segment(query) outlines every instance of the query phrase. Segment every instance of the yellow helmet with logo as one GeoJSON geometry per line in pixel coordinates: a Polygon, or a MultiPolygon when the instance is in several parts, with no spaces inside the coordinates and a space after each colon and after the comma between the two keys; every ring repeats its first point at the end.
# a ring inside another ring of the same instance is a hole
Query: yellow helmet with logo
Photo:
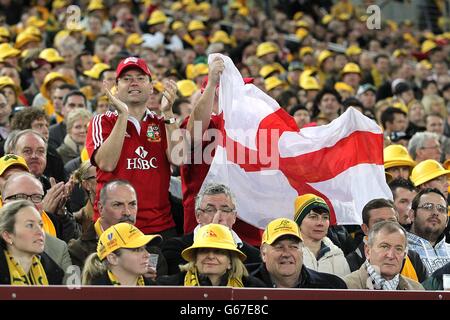
{"type": "Polygon", "coordinates": [[[383,152],[384,156],[384,165],[385,169],[401,166],[408,166],[412,168],[415,166],[415,161],[411,157],[408,152],[408,151],[404,146],[400,145],[390,145],[385,148],[383,152]]]}
{"type": "Polygon", "coordinates": [[[412,171],[410,178],[416,187],[443,175],[448,175],[450,172],[450,170],[446,170],[440,163],[434,160],[429,159],[421,162],[416,165],[412,171]]]}

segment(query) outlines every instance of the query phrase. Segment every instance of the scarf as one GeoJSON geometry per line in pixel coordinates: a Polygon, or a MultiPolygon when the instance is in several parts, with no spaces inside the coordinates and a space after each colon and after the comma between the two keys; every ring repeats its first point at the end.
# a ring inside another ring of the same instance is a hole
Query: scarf
{"type": "Polygon", "coordinates": [[[378,274],[371,264],[370,264],[367,259],[365,262],[365,266],[367,270],[369,277],[369,279],[371,279],[373,286],[375,290],[397,290],[397,289],[399,282],[399,274],[398,274],[391,280],[387,280],[383,278],[380,274],[378,274]]]}
{"type": "Polygon", "coordinates": [[[101,221],[100,223],[101,218],[98,218],[94,225],[94,228],[97,235],[99,237],[101,236],[104,230],[103,229],[101,225],[101,221]]]}
{"type": "Polygon", "coordinates": [[[56,229],[52,221],[45,211],[42,211],[41,216],[43,224],[43,228],[46,233],[54,237],[57,237],[56,230],[56,229]]]}
{"type": "MultiPolygon", "coordinates": [[[[198,275],[196,267],[193,272],[189,270],[186,274],[184,281],[184,286],[200,286],[198,275]]],[[[229,276],[228,281],[226,286],[229,287],[244,287],[242,280],[237,278],[230,277],[229,276]]]]}
{"type": "Polygon", "coordinates": [[[4,251],[10,275],[10,285],[48,285],[48,282],[45,271],[39,259],[35,254],[32,258],[32,262],[30,270],[28,274],[26,274],[22,267],[6,249],[4,251]]]}
{"type": "Polygon", "coordinates": [[[71,150],[79,155],[81,154],[81,150],[84,146],[84,144],[78,144],[67,134],[64,139],[64,144],[71,149],[71,150]]]}
{"type": "MultiPolygon", "coordinates": [[[[119,281],[115,275],[109,270],[107,272],[109,280],[110,280],[113,286],[119,286],[121,285],[119,281]]],[[[145,286],[145,284],[143,276],[142,275],[138,277],[136,284],[138,286],[145,286]]]]}

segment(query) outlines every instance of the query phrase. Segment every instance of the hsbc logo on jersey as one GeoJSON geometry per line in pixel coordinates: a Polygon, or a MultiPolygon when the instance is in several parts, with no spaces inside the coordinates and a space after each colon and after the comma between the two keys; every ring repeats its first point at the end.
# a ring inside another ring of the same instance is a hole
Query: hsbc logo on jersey
{"type": "Polygon", "coordinates": [[[138,146],[140,147],[136,148],[135,153],[140,158],[127,158],[127,170],[136,170],[134,169],[143,170],[147,170],[151,168],[157,169],[156,161],[156,157],[153,157],[149,159],[144,159],[147,157],[148,153],[142,146],[138,146]]]}

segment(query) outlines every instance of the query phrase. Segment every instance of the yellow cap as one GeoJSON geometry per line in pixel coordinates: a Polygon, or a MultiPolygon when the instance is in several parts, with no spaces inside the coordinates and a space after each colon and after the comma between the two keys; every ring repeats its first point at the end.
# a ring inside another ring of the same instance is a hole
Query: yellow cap
{"type": "Polygon", "coordinates": [[[305,195],[298,196],[295,201],[295,210],[294,219],[297,224],[301,226],[302,221],[311,210],[320,210],[317,212],[330,212],[329,206],[327,204],[324,199],[316,195],[312,194],[303,194],[305,195]]]}
{"type": "Polygon", "coordinates": [[[1,26],[0,29],[0,37],[9,38],[11,38],[11,34],[8,28],[3,26],[1,26]]]}
{"type": "Polygon", "coordinates": [[[387,22],[386,23],[394,33],[395,32],[398,30],[398,24],[394,21],[389,19],[385,21],[387,22]]]}
{"type": "Polygon", "coordinates": [[[421,48],[421,52],[423,53],[427,53],[432,50],[436,48],[437,48],[437,44],[432,40],[425,40],[422,44],[421,48]]]}
{"type": "Polygon", "coordinates": [[[446,170],[440,163],[434,160],[428,159],[430,160],[425,160],[417,164],[414,168],[411,173],[410,179],[416,187],[443,175],[448,175],[450,172],[450,170],[446,170]]]}
{"type": "Polygon", "coordinates": [[[350,92],[350,93],[354,94],[354,90],[351,86],[344,82],[336,82],[334,88],[338,91],[343,91],[350,92]]]}
{"type": "Polygon", "coordinates": [[[342,13],[338,15],[337,18],[342,21],[348,21],[351,17],[351,15],[347,13],[342,13]]]}
{"type": "Polygon", "coordinates": [[[63,74],[56,72],[49,72],[44,79],[43,83],[40,88],[40,91],[44,97],[50,100],[50,94],[48,86],[54,81],[58,79],[62,80],[67,83],[73,82],[74,81],[69,81],[63,74]]]}
{"type": "Polygon", "coordinates": [[[342,75],[346,74],[347,73],[356,73],[361,75],[361,70],[359,66],[355,63],[351,62],[345,65],[342,71],[342,75]]]}
{"type": "Polygon", "coordinates": [[[287,218],[277,218],[279,219],[272,220],[266,227],[262,236],[262,244],[266,243],[270,245],[274,243],[278,239],[283,236],[293,236],[297,238],[301,241],[303,241],[303,239],[298,226],[295,221],[287,218]]]}
{"type": "Polygon", "coordinates": [[[304,57],[307,54],[313,54],[314,51],[312,47],[306,46],[307,47],[302,47],[299,51],[299,53],[300,57],[304,57]]]}
{"type": "Polygon", "coordinates": [[[423,60],[418,63],[420,64],[425,68],[429,70],[433,69],[432,68],[432,64],[427,60],[423,60]]]}
{"type": "Polygon", "coordinates": [[[57,33],[54,38],[54,40],[53,42],[55,46],[59,46],[65,39],[66,37],[70,36],[70,31],[68,30],[62,30],[58,32],[57,33]]]}
{"type": "Polygon", "coordinates": [[[206,28],[203,22],[199,20],[192,20],[188,25],[188,31],[190,32],[198,30],[205,30],[206,28]]]}
{"type": "Polygon", "coordinates": [[[320,86],[316,78],[308,76],[309,77],[300,77],[299,80],[299,85],[302,89],[307,90],[320,90],[320,86]]]}
{"type": "Polygon", "coordinates": [[[259,58],[270,53],[277,53],[278,51],[278,46],[275,44],[271,42],[265,42],[260,44],[259,44],[257,48],[256,55],[259,58]]]}
{"type": "Polygon", "coordinates": [[[205,1],[202,2],[197,5],[197,10],[200,11],[206,12],[210,10],[211,6],[210,3],[209,3],[205,1]]]}
{"type": "Polygon", "coordinates": [[[102,63],[96,63],[91,69],[84,72],[84,75],[94,79],[100,79],[100,74],[106,70],[112,70],[110,66],[110,65],[102,63]]]}
{"type": "Polygon", "coordinates": [[[14,47],[20,50],[22,47],[31,42],[40,42],[41,38],[31,34],[22,32],[17,36],[16,41],[14,47]]]}
{"type": "Polygon", "coordinates": [[[112,29],[109,34],[112,35],[118,34],[127,35],[127,31],[124,28],[120,27],[116,27],[112,29]]]}
{"type": "Polygon", "coordinates": [[[151,241],[158,238],[161,242],[161,236],[157,235],[144,235],[139,229],[132,225],[128,223],[119,223],[110,227],[103,232],[99,239],[97,247],[97,254],[100,260],[104,259],[111,253],[121,248],[138,248],[144,246],[151,241]]]}
{"type": "Polygon", "coordinates": [[[186,25],[182,22],[180,21],[177,21],[173,22],[173,23],[171,27],[172,30],[175,31],[181,28],[184,28],[185,26],[186,25]]]}
{"type": "Polygon", "coordinates": [[[301,11],[299,11],[295,13],[293,17],[293,20],[296,21],[301,19],[304,15],[305,14],[301,11]]]}
{"type": "Polygon", "coordinates": [[[192,45],[193,43],[194,47],[196,45],[201,45],[205,46],[209,43],[207,43],[207,39],[204,36],[198,35],[193,39],[192,45]]]}
{"type": "Polygon", "coordinates": [[[408,166],[412,168],[415,166],[415,161],[411,157],[408,152],[408,151],[404,146],[400,145],[390,145],[385,147],[383,151],[384,159],[384,165],[385,169],[392,168],[390,167],[408,166]]]}
{"type": "Polygon", "coordinates": [[[14,48],[8,43],[4,43],[0,44],[0,60],[2,60],[9,57],[19,56],[20,54],[20,50],[14,48]]]}
{"type": "Polygon", "coordinates": [[[225,31],[219,30],[217,31],[216,31],[210,39],[210,43],[218,43],[231,44],[231,40],[229,36],[225,31]]]}
{"type": "Polygon", "coordinates": [[[50,63],[60,63],[65,62],[65,60],[59,53],[56,49],[52,48],[46,48],[48,49],[44,49],[39,55],[39,58],[43,59],[50,63]]]}
{"type": "Polygon", "coordinates": [[[198,90],[198,88],[196,84],[191,80],[181,80],[177,82],[177,86],[178,90],[183,97],[189,97],[198,90]]]}
{"type": "Polygon", "coordinates": [[[296,34],[295,32],[296,37],[300,39],[301,40],[303,40],[309,33],[309,31],[305,28],[302,27],[302,28],[297,29],[296,34]]]}
{"type": "Polygon", "coordinates": [[[189,262],[194,260],[194,250],[201,248],[222,249],[231,251],[237,253],[242,262],[246,259],[246,255],[239,250],[234,240],[230,229],[226,226],[218,224],[208,224],[199,228],[199,230],[195,233],[193,245],[189,247],[182,251],[182,258],[189,262]]]}
{"type": "Polygon", "coordinates": [[[23,157],[13,154],[7,154],[0,158],[0,176],[2,176],[6,169],[7,169],[12,166],[17,166],[21,167],[25,169],[25,171],[29,172],[29,169],[25,160],[23,157]]]}
{"type": "Polygon", "coordinates": [[[125,43],[126,48],[128,48],[132,45],[141,45],[144,41],[141,35],[137,33],[132,33],[127,37],[126,44],[125,43]]]}
{"type": "Polygon", "coordinates": [[[321,24],[326,25],[333,20],[333,16],[329,14],[327,14],[323,16],[321,22],[321,24]]]}
{"type": "Polygon", "coordinates": [[[333,53],[328,50],[323,50],[319,55],[317,59],[318,64],[320,67],[322,63],[327,59],[333,56],[333,53]]]}
{"type": "Polygon", "coordinates": [[[264,65],[259,71],[259,75],[264,78],[266,78],[272,74],[274,72],[279,70],[272,65],[270,64],[266,64],[268,65],[264,65]]]}
{"type": "Polygon", "coordinates": [[[46,22],[47,21],[39,19],[37,16],[32,16],[27,19],[25,24],[28,28],[28,26],[33,26],[39,28],[41,28],[45,26],[46,22]]]}
{"type": "Polygon", "coordinates": [[[102,2],[102,0],[91,0],[88,5],[87,10],[88,12],[96,10],[103,10],[105,7],[102,2]]]}
{"type": "Polygon", "coordinates": [[[207,64],[201,63],[195,64],[192,70],[192,79],[194,79],[199,76],[206,75],[208,75],[209,69],[207,64]]]}
{"type": "Polygon", "coordinates": [[[309,29],[310,26],[308,22],[304,20],[299,20],[298,22],[297,20],[295,24],[297,28],[302,28],[309,29]]]}
{"type": "Polygon", "coordinates": [[[67,6],[68,4],[69,3],[65,0],[54,0],[52,3],[52,9],[60,9],[67,6]]]}
{"type": "Polygon", "coordinates": [[[284,82],[279,79],[279,78],[275,76],[272,76],[268,78],[264,81],[266,91],[269,91],[277,87],[284,85],[284,82]]]}
{"type": "Polygon", "coordinates": [[[409,54],[403,49],[396,49],[395,51],[394,49],[393,56],[397,58],[398,57],[402,56],[406,56],[409,54]]]}
{"type": "Polygon", "coordinates": [[[361,54],[362,50],[359,46],[353,45],[351,45],[346,49],[345,54],[348,56],[357,55],[361,54]]]}
{"type": "Polygon", "coordinates": [[[152,82],[153,88],[160,93],[163,92],[164,88],[164,86],[162,82],[156,80],[152,82]]]}
{"type": "Polygon", "coordinates": [[[13,88],[17,95],[19,93],[19,89],[13,79],[8,76],[0,76],[0,90],[4,88],[9,86],[13,88]]]}
{"type": "Polygon", "coordinates": [[[164,12],[159,10],[154,10],[156,11],[153,11],[150,17],[147,22],[148,25],[155,25],[163,23],[165,23],[168,19],[164,12]]]}

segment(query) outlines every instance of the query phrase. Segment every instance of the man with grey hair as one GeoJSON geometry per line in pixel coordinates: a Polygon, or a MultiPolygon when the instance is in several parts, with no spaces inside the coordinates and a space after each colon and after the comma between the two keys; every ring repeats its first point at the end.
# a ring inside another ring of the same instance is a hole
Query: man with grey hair
{"type": "Polygon", "coordinates": [[[254,247],[242,241],[232,229],[237,217],[236,206],[236,200],[228,187],[222,184],[209,184],[198,194],[195,200],[195,216],[198,224],[194,231],[179,237],[168,239],[162,243],[162,251],[167,261],[169,270],[169,274],[174,274],[179,272],[178,266],[186,263],[181,256],[181,252],[186,248],[192,245],[195,233],[202,226],[212,223],[216,223],[224,225],[230,228],[233,234],[234,239],[239,249],[247,256],[246,263],[257,263],[261,262],[259,251],[254,247]]]}
{"type": "Polygon", "coordinates": [[[425,160],[430,159],[435,160],[439,162],[441,157],[441,146],[439,141],[439,137],[436,133],[426,132],[418,132],[413,136],[409,142],[408,147],[408,151],[412,158],[418,163],[425,160]]]}
{"type": "Polygon", "coordinates": [[[365,247],[366,262],[357,270],[343,278],[349,289],[389,290],[424,290],[421,284],[400,274],[403,265],[403,261],[407,254],[407,238],[405,229],[395,221],[383,221],[375,224],[368,234],[368,241],[365,247]]]}

